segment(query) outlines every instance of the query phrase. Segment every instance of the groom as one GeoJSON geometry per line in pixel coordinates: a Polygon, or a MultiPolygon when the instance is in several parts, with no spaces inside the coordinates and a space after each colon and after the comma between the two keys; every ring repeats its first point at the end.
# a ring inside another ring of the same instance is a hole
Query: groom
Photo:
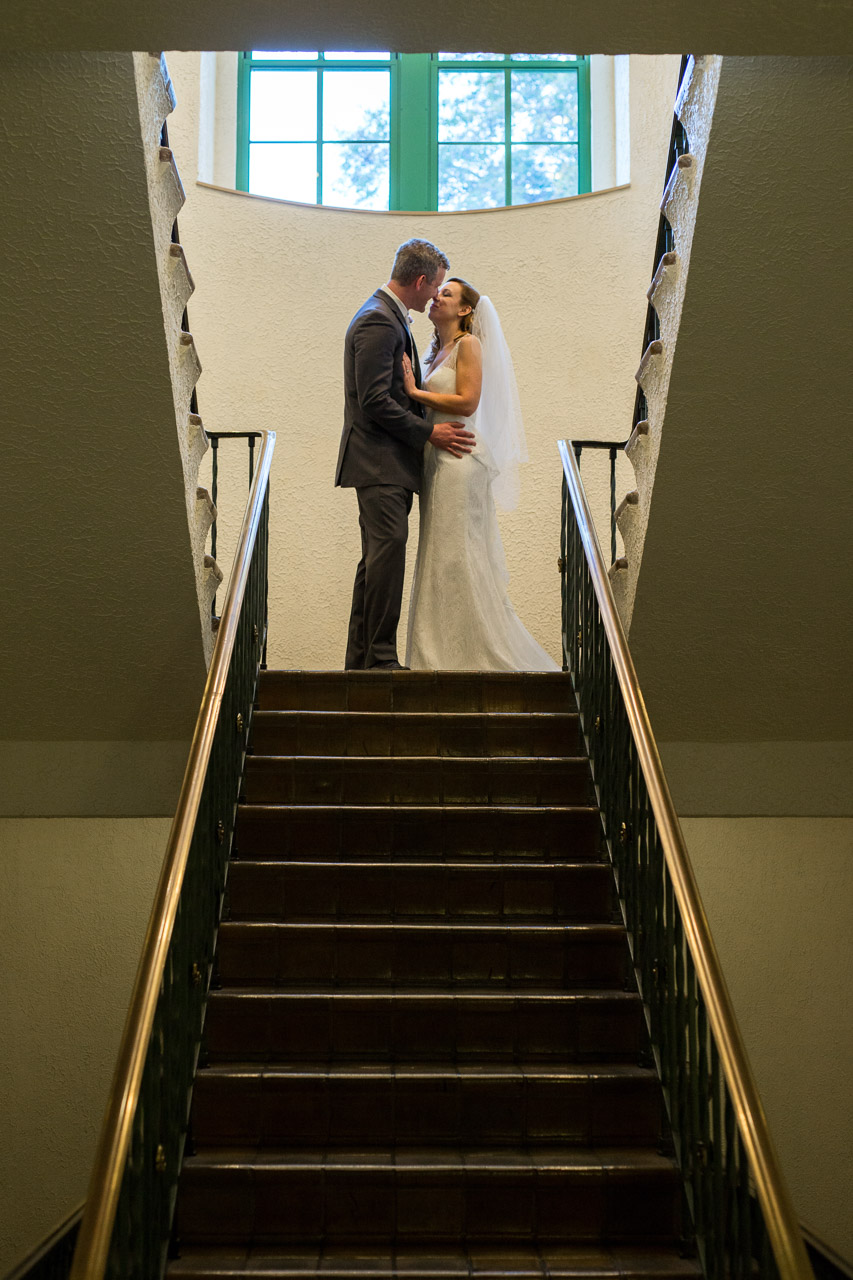
{"type": "Polygon", "coordinates": [[[346,333],[344,362],[345,418],[334,484],[357,489],[362,551],[355,578],[345,664],[347,669],[400,669],[395,639],[401,610],[409,511],[420,483],[424,444],[428,441],[458,458],[472,451],[474,436],[459,423],[443,422],[430,426],[424,419],[422,407],[406,395],[403,378],[403,354],[409,355],[420,387],[419,357],[409,327],[409,309],[423,312],[441,288],[449,263],[445,254],[428,241],[413,238],[398,248],[389,284],[381,286],[356,313],[346,333]]]}

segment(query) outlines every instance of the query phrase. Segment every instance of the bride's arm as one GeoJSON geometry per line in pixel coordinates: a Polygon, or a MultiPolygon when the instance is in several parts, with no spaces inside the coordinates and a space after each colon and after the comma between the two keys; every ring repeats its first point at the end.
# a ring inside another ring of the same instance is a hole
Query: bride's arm
{"type": "Polygon", "coordinates": [[[438,394],[416,387],[413,371],[408,356],[404,356],[404,374],[405,388],[409,397],[435,410],[469,416],[474,413],[479,403],[482,383],[482,359],[480,341],[470,333],[459,340],[456,369],[456,392],[452,394],[438,394]]]}

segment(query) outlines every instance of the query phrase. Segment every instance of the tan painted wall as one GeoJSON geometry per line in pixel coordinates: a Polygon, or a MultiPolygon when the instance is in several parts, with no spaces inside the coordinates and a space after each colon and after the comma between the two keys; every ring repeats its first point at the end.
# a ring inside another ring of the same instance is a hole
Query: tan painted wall
{"type": "Polygon", "coordinates": [[[85,1197],[88,1178],[147,920],[170,826],[170,819],[0,819],[0,1007],[4,1010],[0,1050],[0,1275],[29,1253],[85,1197]]]}
{"type": "Polygon", "coordinates": [[[3,476],[0,541],[6,550],[2,587],[3,639],[0,665],[0,813],[171,813],[206,673],[185,494],[155,253],[132,54],[58,54],[46,57],[4,54],[0,60],[0,221],[3,227],[3,305],[0,317],[0,466],[3,476]]]}
{"type": "Polygon", "coordinates": [[[853,550],[845,529],[853,478],[850,447],[853,328],[853,175],[837,158],[853,151],[853,58],[724,58],[711,131],[631,630],[632,648],[656,732],[674,769],[674,794],[681,811],[696,814],[851,814],[853,692],[849,658],[853,605],[853,550]]]}
{"type": "Polygon", "coordinates": [[[853,1267],[853,1217],[850,1212],[850,1190],[853,1185],[853,1091],[850,1068],[853,1057],[853,1023],[850,1016],[850,980],[853,969],[853,932],[850,905],[853,900],[853,823],[850,819],[756,818],[692,818],[682,823],[725,973],[770,1124],[801,1221],[853,1267]]]}
{"type": "Polygon", "coordinates": [[[9,0],[4,37],[14,47],[108,49],[199,48],[311,48],[420,50],[431,46],[436,30],[442,33],[442,48],[461,50],[481,49],[484,29],[499,47],[531,51],[590,49],[611,52],[658,53],[708,48],[723,53],[826,53],[853,50],[853,33],[847,0],[822,0],[818,10],[797,0],[754,0],[748,7],[739,0],[721,0],[713,6],[684,4],[681,0],[657,0],[641,6],[629,0],[612,0],[606,5],[590,1],[558,5],[542,0],[530,0],[523,5],[477,0],[462,6],[452,0],[433,0],[433,4],[404,6],[390,0],[331,0],[321,6],[309,6],[293,0],[256,0],[237,6],[224,0],[188,0],[178,7],[169,0],[152,0],[144,5],[116,4],[110,0],[91,0],[84,6],[63,0],[9,0]]]}
{"type": "MultiPolygon", "coordinates": [[[[274,461],[271,530],[271,665],[341,667],[353,573],[359,555],[355,494],[332,489],[342,416],[341,346],[348,321],[366,296],[387,277],[396,244],[413,235],[426,235],[446,249],[454,268],[494,298],[514,354],[532,461],[523,471],[520,507],[501,520],[517,610],[537,638],[559,659],[559,468],[555,441],[565,434],[625,440],[629,431],[678,64],[675,58],[631,58],[631,187],[549,205],[477,214],[372,214],[299,206],[192,186],[198,154],[199,54],[171,53],[167,58],[179,101],[169,132],[189,194],[179,225],[197,286],[189,317],[206,365],[197,391],[206,428],[225,430],[262,426],[280,432],[274,461]]],[[[238,496],[223,488],[219,505],[224,521],[244,504],[242,461],[238,496]]],[[[421,316],[415,330],[422,351],[430,333],[421,316]]],[[[409,563],[414,564],[417,523],[413,519],[409,563]]]]}

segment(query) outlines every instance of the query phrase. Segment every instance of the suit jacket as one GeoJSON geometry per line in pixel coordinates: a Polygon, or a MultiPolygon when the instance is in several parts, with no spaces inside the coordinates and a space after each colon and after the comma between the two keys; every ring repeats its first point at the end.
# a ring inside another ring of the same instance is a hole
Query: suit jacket
{"type": "Polygon", "coordinates": [[[404,388],[402,365],[403,353],[410,355],[419,382],[419,366],[411,335],[399,309],[382,290],[378,290],[362,306],[351,322],[346,335],[344,362],[345,413],[336,473],[335,484],[344,487],[360,487],[381,484],[395,484],[417,492],[420,484],[424,445],[431,432],[420,405],[409,399],[404,388]]]}

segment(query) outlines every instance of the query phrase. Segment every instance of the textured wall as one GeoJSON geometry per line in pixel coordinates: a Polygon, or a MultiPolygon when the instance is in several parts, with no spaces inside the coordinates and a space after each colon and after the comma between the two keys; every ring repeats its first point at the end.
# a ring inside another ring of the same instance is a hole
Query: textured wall
{"type": "MultiPolygon", "coordinates": [[[[631,59],[631,187],[561,203],[480,214],[374,214],[303,207],[188,185],[197,153],[199,54],[167,55],[179,105],[170,122],[170,138],[189,189],[180,228],[198,286],[189,308],[193,330],[206,357],[198,397],[206,428],[226,430],[262,426],[279,431],[272,481],[270,662],[281,666],[341,667],[353,572],[359,552],[355,494],[332,489],[342,417],[342,348],[345,329],[357,306],[387,277],[397,243],[413,235],[426,235],[447,250],[452,267],[494,298],[514,354],[532,461],[523,471],[519,508],[501,519],[517,610],[538,639],[559,658],[559,465],[554,441],[566,434],[622,439],[628,435],[678,63],[675,58],[631,59]]],[[[224,525],[245,501],[241,461],[239,498],[223,486],[219,503],[224,525]]],[[[429,327],[421,316],[415,329],[421,351],[428,341],[429,327]]],[[[414,563],[417,523],[413,518],[409,562],[414,563]]]]}
{"type": "Polygon", "coordinates": [[[70,0],[9,0],[4,37],[15,48],[153,49],[162,42],[173,48],[311,48],[423,50],[434,46],[435,32],[441,32],[443,49],[481,49],[485,30],[493,44],[522,50],[589,49],[605,52],[661,53],[703,48],[725,53],[826,53],[853,50],[853,37],[848,0],[820,0],[819,6],[804,5],[801,0],[754,0],[748,7],[739,0],[719,0],[714,6],[687,4],[680,0],[660,0],[641,6],[629,0],[611,0],[605,5],[588,1],[559,5],[539,0],[520,5],[509,0],[474,0],[462,6],[453,0],[435,0],[429,5],[402,6],[389,0],[331,0],[319,7],[288,0],[252,0],[239,6],[220,0],[187,0],[181,5],[159,0],[135,6],[92,0],[83,6],[70,0]]]}
{"type": "Polygon", "coordinates": [[[184,190],[169,148],[161,145],[164,125],[175,104],[164,56],[150,53],[136,53],[133,58],[154,243],[164,322],[165,346],[168,359],[174,406],[175,432],[180,451],[187,517],[205,661],[209,664],[215,638],[211,622],[211,603],[223,577],[216,562],[205,554],[208,532],[216,513],[208,490],[198,486],[199,464],[209,444],[192,406],[192,393],[201,371],[201,363],[192,334],[184,329],[185,307],[195,287],[182,246],[174,239],[177,215],[185,200],[184,190]]]}
{"type": "MultiPolygon", "coordinates": [[[[0,538],[5,549],[2,659],[0,657],[1,765],[15,757],[18,741],[40,743],[49,771],[76,767],[66,748],[51,764],[51,742],[155,742],[189,738],[203,684],[204,664],[142,146],[131,54],[80,55],[4,56],[0,68],[0,123],[4,296],[0,333],[3,500],[0,504],[0,538]]],[[[2,813],[32,812],[39,798],[22,778],[23,795],[2,798],[2,813]]],[[[145,770],[133,774],[131,812],[149,811],[145,770]]],[[[77,781],[89,786],[88,763],[82,760],[77,781]]],[[[181,775],[171,777],[169,812],[181,775]]]]}
{"type": "Polygon", "coordinates": [[[170,827],[169,819],[115,820],[80,819],[0,820],[0,1006],[4,1011],[0,1048],[0,1275],[29,1252],[85,1197],[89,1173],[154,890],[170,827]]]}
{"type": "Polygon", "coordinates": [[[853,899],[853,823],[848,819],[716,819],[685,819],[683,825],[713,933],[777,1148],[802,1222],[853,1267],[853,1220],[850,1213],[850,1189],[853,1184],[853,1091],[850,1078],[853,1044],[849,991],[853,955],[850,904],[853,899]]]}
{"type": "Polygon", "coordinates": [[[617,523],[624,545],[624,554],[609,572],[622,622],[629,631],[651,502],[673,360],[689,271],[691,246],[700,199],[701,180],[711,127],[722,58],[706,55],[688,59],[676,101],[676,114],[688,139],[688,152],[677,159],[667,182],[661,207],[671,229],[673,248],[662,256],[647,294],[659,321],[659,338],[647,346],[636,374],[646,399],[646,417],[635,426],[625,451],[635,471],[635,487],[629,498],[619,499],[617,523]]]}
{"type": "Polygon", "coordinates": [[[631,633],[632,648],[659,740],[690,744],[693,813],[772,813],[765,796],[778,790],[780,763],[798,783],[797,806],[776,812],[850,814],[849,746],[833,749],[828,744],[849,742],[853,703],[848,659],[853,603],[853,551],[843,529],[853,481],[850,447],[853,327],[853,175],[838,157],[853,151],[853,59],[724,59],[705,168],[631,633]],[[726,781],[747,770],[753,808],[732,808],[726,781]],[[752,743],[755,750],[720,769],[718,745],[752,743]]]}

